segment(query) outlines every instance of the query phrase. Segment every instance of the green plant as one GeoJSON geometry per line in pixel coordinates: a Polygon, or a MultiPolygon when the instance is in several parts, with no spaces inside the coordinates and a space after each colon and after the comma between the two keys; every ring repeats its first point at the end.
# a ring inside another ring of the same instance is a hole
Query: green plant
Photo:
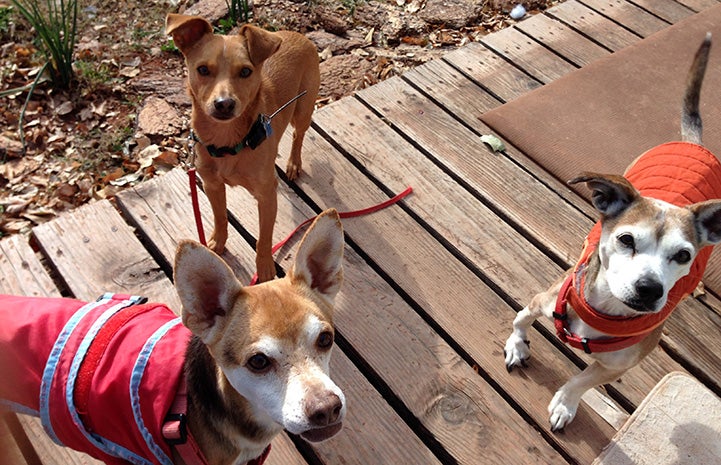
{"type": "Polygon", "coordinates": [[[227,33],[235,27],[236,25],[246,23],[249,21],[251,14],[251,9],[248,3],[248,0],[226,0],[226,4],[228,7],[228,15],[218,21],[218,25],[216,28],[216,32],[223,34],[227,33]]]}
{"type": "Polygon", "coordinates": [[[41,50],[49,64],[48,68],[53,86],[60,88],[69,88],[74,79],[73,66],[73,50],[75,45],[77,25],[77,0],[47,0],[43,3],[39,0],[11,0],[11,2],[36,31],[41,42],[41,50]]]}
{"type": "Polygon", "coordinates": [[[247,0],[226,0],[226,4],[228,5],[230,19],[236,24],[243,23],[247,23],[250,17],[250,8],[247,0]]]}
{"type": "Polygon", "coordinates": [[[0,37],[4,37],[10,30],[10,23],[11,11],[12,11],[10,7],[0,7],[0,37]]]}

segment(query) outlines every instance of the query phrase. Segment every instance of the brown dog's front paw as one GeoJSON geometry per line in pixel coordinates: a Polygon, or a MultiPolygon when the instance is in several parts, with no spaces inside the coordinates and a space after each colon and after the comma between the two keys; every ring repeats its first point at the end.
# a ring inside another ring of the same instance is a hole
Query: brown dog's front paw
{"type": "Polygon", "coordinates": [[[220,255],[224,252],[226,239],[224,238],[221,240],[216,239],[215,235],[208,240],[207,246],[217,254],[220,255]]]}
{"type": "Polygon", "coordinates": [[[300,162],[296,163],[291,159],[288,163],[286,169],[286,175],[290,181],[297,179],[300,174],[302,166],[300,162]]]}
{"type": "Polygon", "coordinates": [[[257,257],[256,262],[258,281],[258,283],[272,280],[276,274],[275,264],[272,257],[268,258],[263,258],[257,257]]]}

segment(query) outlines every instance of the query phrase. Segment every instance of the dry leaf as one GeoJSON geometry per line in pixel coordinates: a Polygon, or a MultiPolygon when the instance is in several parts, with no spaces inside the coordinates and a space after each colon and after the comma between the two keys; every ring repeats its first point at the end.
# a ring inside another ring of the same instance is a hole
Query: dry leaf
{"type": "Polygon", "coordinates": [[[65,116],[73,111],[74,107],[71,101],[65,101],[57,107],[55,109],[55,113],[61,116],[65,116]]]}

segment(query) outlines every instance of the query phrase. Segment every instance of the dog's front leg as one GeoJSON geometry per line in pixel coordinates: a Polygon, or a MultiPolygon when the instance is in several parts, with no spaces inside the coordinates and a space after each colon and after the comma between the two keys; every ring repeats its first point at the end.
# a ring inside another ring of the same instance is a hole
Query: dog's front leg
{"type": "Polygon", "coordinates": [[[526,361],[530,356],[530,343],[527,338],[527,333],[528,329],[532,324],[541,314],[540,309],[533,306],[533,300],[530,304],[517,314],[513,322],[513,331],[505,343],[504,352],[506,368],[510,372],[516,366],[520,365],[525,366],[526,361]]]}
{"type": "Polygon", "coordinates": [[[550,316],[553,304],[560,288],[560,281],[546,291],[535,295],[529,304],[521,311],[516,316],[513,322],[513,331],[507,340],[504,348],[504,352],[506,367],[509,372],[516,366],[520,365],[525,366],[525,361],[530,357],[530,344],[527,337],[528,330],[535,320],[540,316],[545,313],[550,316]]]}
{"type": "Polygon", "coordinates": [[[258,203],[259,219],[259,228],[258,239],[256,245],[256,265],[258,277],[258,282],[268,281],[274,278],[275,274],[275,265],[272,255],[272,245],[273,231],[277,213],[277,194],[275,186],[271,189],[267,189],[256,197],[258,203]]]}
{"type": "Polygon", "coordinates": [[[552,431],[557,431],[563,429],[566,425],[572,421],[576,414],[582,395],[589,389],[612,382],[621,376],[628,369],[611,369],[596,361],[580,373],[570,378],[568,382],[561,387],[555,394],[549,405],[548,410],[550,415],[549,419],[552,431]]]}
{"type": "Polygon", "coordinates": [[[204,178],[205,191],[212,208],[214,219],[214,228],[208,243],[209,248],[218,254],[222,254],[224,250],[228,235],[228,219],[226,205],[226,189],[225,185],[222,181],[206,181],[204,178]]]}

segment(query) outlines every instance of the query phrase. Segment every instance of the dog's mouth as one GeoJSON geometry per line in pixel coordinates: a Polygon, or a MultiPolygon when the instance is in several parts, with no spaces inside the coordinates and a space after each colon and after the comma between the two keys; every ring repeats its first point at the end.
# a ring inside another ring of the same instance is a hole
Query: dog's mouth
{"type": "Polygon", "coordinates": [[[235,117],[234,113],[229,113],[213,111],[210,114],[211,117],[219,121],[227,121],[234,118],[235,117]]]}
{"type": "Polygon", "coordinates": [[[325,427],[312,429],[300,434],[301,437],[310,442],[319,442],[328,439],[338,433],[342,428],[342,422],[339,422],[325,427]]]}
{"type": "Polygon", "coordinates": [[[633,300],[623,301],[626,306],[637,312],[644,313],[655,313],[657,310],[655,303],[650,305],[641,301],[633,300]]]}

